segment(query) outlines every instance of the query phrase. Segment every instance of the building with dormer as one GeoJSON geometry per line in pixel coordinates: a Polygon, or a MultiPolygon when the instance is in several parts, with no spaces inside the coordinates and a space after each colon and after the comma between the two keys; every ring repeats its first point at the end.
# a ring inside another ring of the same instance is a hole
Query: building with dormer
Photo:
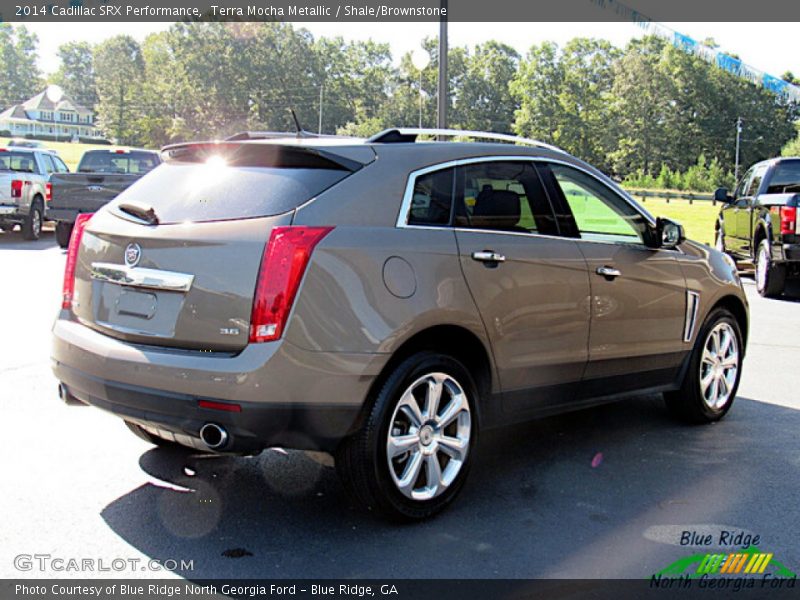
{"type": "Polygon", "coordinates": [[[94,115],[92,111],[76,103],[65,95],[57,101],[52,100],[45,90],[21,104],[12,106],[0,113],[0,131],[7,131],[14,137],[43,137],[50,139],[76,140],[80,138],[94,138],[101,139],[101,135],[94,123],[94,115]]]}

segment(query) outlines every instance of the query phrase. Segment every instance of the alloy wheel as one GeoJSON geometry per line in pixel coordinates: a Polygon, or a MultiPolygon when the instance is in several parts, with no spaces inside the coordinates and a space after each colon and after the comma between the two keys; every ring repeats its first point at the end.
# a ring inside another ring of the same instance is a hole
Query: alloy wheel
{"type": "Polygon", "coordinates": [[[471,437],[471,417],[468,399],[463,387],[450,375],[440,372],[433,372],[419,378],[404,391],[393,413],[388,433],[386,446],[389,471],[396,487],[407,498],[420,501],[428,500],[440,495],[454,482],[466,460],[471,437]]]}
{"type": "Polygon", "coordinates": [[[700,384],[702,397],[707,406],[716,410],[722,409],[729,400],[735,385],[739,369],[739,352],[737,336],[732,326],[726,322],[719,322],[709,333],[704,344],[700,366],[700,384]]]}

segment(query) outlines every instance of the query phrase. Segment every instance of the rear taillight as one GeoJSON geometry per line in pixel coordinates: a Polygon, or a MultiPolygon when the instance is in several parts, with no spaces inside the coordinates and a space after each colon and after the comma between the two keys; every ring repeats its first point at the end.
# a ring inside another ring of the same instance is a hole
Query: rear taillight
{"type": "Polygon", "coordinates": [[[797,209],[796,207],[790,207],[784,206],[780,208],[780,228],[781,234],[794,234],[796,231],[797,209]]]}
{"type": "Polygon", "coordinates": [[[52,199],[52,183],[46,183],[45,186],[45,201],[49,203],[52,199]]]}
{"type": "Polygon", "coordinates": [[[251,318],[249,342],[253,343],[277,340],[281,337],[299,286],[314,248],[333,228],[327,227],[285,226],[274,228],[264,251],[257,281],[251,318]]]}
{"type": "Polygon", "coordinates": [[[93,213],[87,213],[78,215],[73,227],[67,252],[67,256],[62,291],[62,309],[71,309],[74,296],[75,273],[79,248],[84,230],[93,213]]]}
{"type": "Polygon", "coordinates": [[[24,181],[20,180],[11,180],[11,198],[21,198],[24,181]]]}

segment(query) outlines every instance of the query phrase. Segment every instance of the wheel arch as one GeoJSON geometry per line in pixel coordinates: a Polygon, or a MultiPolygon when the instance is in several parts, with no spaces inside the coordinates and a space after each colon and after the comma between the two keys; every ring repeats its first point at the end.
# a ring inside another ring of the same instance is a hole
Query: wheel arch
{"type": "Polygon", "coordinates": [[[359,429],[371,410],[369,399],[377,393],[394,370],[402,361],[416,353],[426,351],[440,352],[454,358],[463,364],[473,377],[478,390],[476,405],[479,421],[485,408],[484,404],[491,395],[493,376],[493,366],[489,350],[484,343],[475,333],[460,325],[444,324],[429,327],[415,333],[405,340],[392,352],[391,356],[371,385],[361,411],[358,417],[351,428],[351,433],[359,429]]]}
{"type": "MultiPolygon", "coordinates": [[[[746,348],[746,343],[748,338],[749,328],[749,323],[748,312],[746,307],[742,300],[734,295],[726,295],[717,300],[708,313],[709,314],[718,308],[723,308],[732,313],[738,324],[743,338],[743,344],[746,348]]],[[[742,350],[744,355],[744,347],[742,350]]]]}

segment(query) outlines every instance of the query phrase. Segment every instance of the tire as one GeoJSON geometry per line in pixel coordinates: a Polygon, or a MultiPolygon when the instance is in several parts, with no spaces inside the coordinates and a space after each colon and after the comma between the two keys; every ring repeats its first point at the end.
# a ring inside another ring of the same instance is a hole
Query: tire
{"type": "Polygon", "coordinates": [[[786,271],[784,265],[775,265],[772,260],[770,246],[768,240],[764,239],[760,243],[757,249],[756,258],[756,270],[755,277],[757,290],[762,297],[776,297],[781,295],[784,290],[786,278],[786,271]]]}
{"type": "Polygon", "coordinates": [[[68,248],[70,239],[73,228],[73,224],[65,221],[60,221],[56,223],[55,231],[56,241],[61,248],[68,248]]]}
{"type": "Polygon", "coordinates": [[[723,308],[717,308],[710,313],[698,334],[681,388],[677,391],[664,393],[665,401],[669,410],[681,420],[692,423],[709,423],[721,419],[731,409],[741,377],[744,346],[740,327],[732,313],[723,308]]]}
{"type": "Polygon", "coordinates": [[[421,352],[406,359],[397,366],[371,400],[363,425],[356,433],[343,441],[336,453],[336,467],[343,484],[357,504],[391,520],[403,522],[419,521],[433,516],[451,503],[462,489],[475,454],[478,429],[476,406],[478,395],[476,386],[470,374],[461,363],[451,357],[433,352],[421,352]],[[438,410],[429,416],[429,399],[438,391],[438,410]],[[389,460],[389,447],[393,440],[398,450],[393,459],[389,460]]]}
{"type": "Polygon", "coordinates": [[[173,448],[182,447],[180,444],[163,439],[148,432],[138,424],[127,421],[125,421],[125,424],[132,433],[141,439],[156,446],[167,448],[173,448]]]}
{"type": "Polygon", "coordinates": [[[22,232],[24,240],[34,241],[40,239],[43,219],[43,210],[41,200],[37,197],[32,204],[31,209],[28,215],[22,225],[22,232]]]}

